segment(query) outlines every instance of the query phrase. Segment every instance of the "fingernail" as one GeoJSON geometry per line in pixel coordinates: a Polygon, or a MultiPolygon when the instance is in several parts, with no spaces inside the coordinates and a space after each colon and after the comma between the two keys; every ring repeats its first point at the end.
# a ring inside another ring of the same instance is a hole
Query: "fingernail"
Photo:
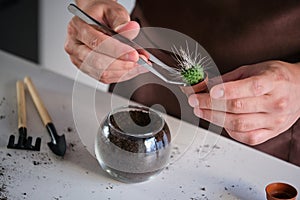
{"type": "Polygon", "coordinates": [[[194,113],[197,117],[202,118],[203,117],[203,113],[201,109],[197,108],[195,110],[194,108],[194,113]]]}
{"type": "Polygon", "coordinates": [[[198,100],[196,96],[197,95],[191,95],[188,100],[189,105],[193,107],[200,105],[199,104],[198,100]]]}
{"type": "Polygon", "coordinates": [[[117,32],[121,30],[122,28],[126,26],[128,22],[126,22],[126,23],[118,25],[118,26],[113,29],[117,32]]]}
{"type": "Polygon", "coordinates": [[[222,88],[212,88],[211,92],[210,93],[211,97],[216,99],[220,98],[224,96],[224,89],[222,88]]]}
{"type": "Polygon", "coordinates": [[[125,55],[125,59],[129,61],[136,62],[138,60],[138,56],[136,52],[130,52],[125,55]]]}

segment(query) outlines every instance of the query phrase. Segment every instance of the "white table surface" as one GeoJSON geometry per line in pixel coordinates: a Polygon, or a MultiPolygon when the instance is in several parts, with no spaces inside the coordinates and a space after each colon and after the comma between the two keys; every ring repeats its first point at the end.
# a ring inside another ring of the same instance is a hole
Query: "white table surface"
{"type": "MultiPolygon", "coordinates": [[[[280,181],[290,183],[300,190],[300,168],[230,140],[167,116],[166,120],[174,136],[174,146],[172,152],[175,159],[164,171],[152,180],[147,182],[134,184],[126,184],[113,180],[100,168],[93,152],[93,142],[101,119],[115,106],[128,104],[127,100],[112,95],[77,83],[64,77],[42,69],[31,63],[4,52],[0,51],[0,170],[0,200],[9,199],[26,199],[30,200],[51,199],[57,200],[70,199],[147,199],[151,200],[166,199],[198,199],[233,199],[258,200],[265,199],[264,187],[269,183],[280,181]],[[66,155],[62,158],[58,157],[51,152],[46,144],[50,139],[27,92],[26,97],[28,128],[28,135],[42,138],[41,152],[7,149],[8,136],[12,134],[18,135],[17,128],[17,114],[15,82],[24,78],[25,74],[31,76],[51,116],[59,134],[65,134],[68,144],[66,155]]],[[[88,78],[80,73],[78,78],[88,78]]]]}

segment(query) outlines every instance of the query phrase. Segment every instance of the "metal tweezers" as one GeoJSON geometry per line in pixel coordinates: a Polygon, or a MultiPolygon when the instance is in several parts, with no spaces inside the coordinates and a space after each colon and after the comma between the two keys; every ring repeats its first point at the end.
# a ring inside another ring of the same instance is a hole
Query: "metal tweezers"
{"type": "MultiPolygon", "coordinates": [[[[161,67],[166,73],[162,73],[156,69],[142,58],[140,57],[137,63],[142,66],[167,83],[173,84],[181,86],[185,86],[187,85],[178,72],[178,70],[174,69],[174,68],[167,65],[161,61],[156,57],[154,55],[147,51],[149,55],[149,59],[148,60],[153,64],[155,64],[161,67]]],[[[144,49],[142,47],[133,41],[119,34],[110,28],[96,20],[83,11],[74,4],[69,4],[68,7],[69,12],[70,12],[84,21],[88,24],[92,25],[96,25],[99,30],[105,34],[109,36],[112,36],[119,41],[132,47],[137,50],[142,49],[144,49]]]]}

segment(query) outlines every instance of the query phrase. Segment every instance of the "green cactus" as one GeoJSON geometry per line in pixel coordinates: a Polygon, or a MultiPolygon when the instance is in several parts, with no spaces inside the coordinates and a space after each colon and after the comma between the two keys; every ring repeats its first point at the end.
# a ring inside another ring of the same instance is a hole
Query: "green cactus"
{"type": "Polygon", "coordinates": [[[174,46],[173,52],[178,63],[179,67],[179,72],[185,82],[190,85],[194,85],[204,80],[205,78],[205,74],[203,66],[200,62],[204,59],[199,59],[199,54],[198,56],[196,52],[193,57],[193,53],[190,54],[189,49],[185,50],[184,50],[181,46],[179,50],[175,47],[174,46]]]}
{"type": "Polygon", "coordinates": [[[185,82],[189,84],[189,85],[193,85],[198,83],[204,80],[204,71],[202,66],[200,65],[196,65],[187,69],[183,68],[181,70],[181,74],[185,82]]]}

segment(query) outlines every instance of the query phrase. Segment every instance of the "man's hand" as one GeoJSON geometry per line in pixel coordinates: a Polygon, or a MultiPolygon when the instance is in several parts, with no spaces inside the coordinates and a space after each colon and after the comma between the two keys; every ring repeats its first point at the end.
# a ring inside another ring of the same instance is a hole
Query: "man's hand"
{"type": "MultiPolygon", "coordinates": [[[[137,65],[136,63],[140,55],[136,50],[106,35],[95,28],[87,24],[77,17],[73,17],[68,26],[67,38],[65,44],[65,50],[70,56],[71,61],[81,70],[96,79],[104,83],[110,83],[122,81],[129,79],[141,73],[148,72],[142,67],[137,65]]],[[[82,10],[83,10],[97,20],[105,24],[117,32],[122,34],[132,40],[139,33],[139,24],[133,21],[131,21],[128,13],[124,7],[123,7],[115,1],[109,0],[98,0],[96,1],[88,1],[88,3],[81,4],[78,2],[82,10]]]]}
{"type": "Polygon", "coordinates": [[[244,66],[222,76],[224,84],[215,85],[210,91],[210,93],[194,94],[189,97],[189,104],[194,107],[194,111],[195,115],[218,125],[223,126],[232,137],[239,141],[250,145],[254,145],[262,143],[280,134],[292,126],[300,116],[300,63],[296,64],[292,64],[278,61],[270,61],[252,65],[244,66]]]}

